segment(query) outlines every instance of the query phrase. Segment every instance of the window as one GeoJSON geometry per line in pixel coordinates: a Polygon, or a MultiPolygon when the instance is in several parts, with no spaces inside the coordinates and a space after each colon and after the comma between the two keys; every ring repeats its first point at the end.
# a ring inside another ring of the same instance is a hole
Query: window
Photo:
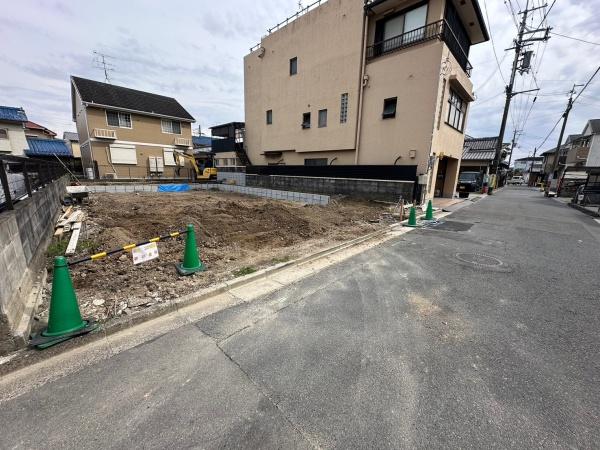
{"type": "Polygon", "coordinates": [[[448,100],[449,105],[448,112],[447,120],[447,124],[458,131],[463,132],[464,123],[466,112],[466,103],[456,92],[451,89],[450,92],[450,96],[448,100]]]}
{"type": "Polygon", "coordinates": [[[307,129],[310,128],[311,124],[311,116],[310,112],[308,112],[303,114],[302,123],[302,127],[303,129],[307,129]]]}
{"type": "Polygon", "coordinates": [[[381,20],[376,23],[375,38],[375,43],[378,44],[375,50],[379,54],[391,51],[402,46],[419,40],[424,37],[424,30],[427,20],[427,3],[422,5],[406,10],[387,18],[381,20]]]}
{"type": "Polygon", "coordinates": [[[0,129],[0,139],[8,139],[8,130],[6,129],[0,129]]]}
{"type": "Polygon", "coordinates": [[[137,165],[137,156],[136,149],[134,145],[117,144],[110,144],[110,155],[112,164],[128,164],[137,165]]]}
{"type": "Polygon", "coordinates": [[[383,119],[394,118],[396,114],[397,97],[392,97],[394,98],[388,98],[384,100],[384,104],[382,117],[383,119]]]}
{"type": "Polygon", "coordinates": [[[181,134],[181,123],[177,121],[167,120],[161,120],[161,125],[162,131],[163,133],[174,134],[181,134]]]}
{"type": "Polygon", "coordinates": [[[107,120],[107,124],[110,126],[125,128],[132,128],[131,117],[130,113],[125,113],[113,111],[106,111],[107,120]]]}
{"type": "Polygon", "coordinates": [[[319,128],[326,127],[327,125],[327,109],[323,109],[318,111],[318,126],[319,128]]]}
{"type": "Polygon", "coordinates": [[[328,161],[327,158],[307,158],[305,159],[304,160],[304,165],[307,166],[326,166],[328,161]]]}
{"type": "Polygon", "coordinates": [[[272,110],[267,110],[266,113],[266,124],[268,125],[272,124],[272,110]]]}
{"type": "Polygon", "coordinates": [[[173,151],[175,150],[171,148],[164,148],[163,151],[164,165],[167,166],[177,166],[177,165],[181,166],[185,165],[184,160],[181,158],[177,156],[177,152],[173,151]]]}
{"type": "Polygon", "coordinates": [[[289,70],[290,76],[297,74],[297,57],[293,57],[295,58],[291,58],[289,62],[289,70]]]}
{"type": "Polygon", "coordinates": [[[348,107],[348,93],[343,93],[342,95],[341,93],[340,108],[340,123],[346,123],[347,121],[348,107]]]}

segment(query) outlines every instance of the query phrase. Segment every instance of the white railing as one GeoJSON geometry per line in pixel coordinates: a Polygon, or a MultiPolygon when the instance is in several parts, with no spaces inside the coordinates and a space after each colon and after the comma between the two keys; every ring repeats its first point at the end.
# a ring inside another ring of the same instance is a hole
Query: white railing
{"type": "Polygon", "coordinates": [[[96,128],[93,132],[93,136],[97,138],[108,139],[114,140],[117,139],[116,131],[115,130],[105,129],[100,129],[96,128]]]}

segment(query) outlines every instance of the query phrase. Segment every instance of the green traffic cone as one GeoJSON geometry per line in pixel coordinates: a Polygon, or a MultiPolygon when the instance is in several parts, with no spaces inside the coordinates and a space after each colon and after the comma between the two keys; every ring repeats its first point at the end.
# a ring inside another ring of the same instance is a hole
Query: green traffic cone
{"type": "Polygon", "coordinates": [[[191,223],[186,226],[187,232],[183,262],[176,266],[177,270],[180,275],[190,275],[196,272],[204,271],[205,267],[199,256],[196,242],[194,226],[191,223]]]}
{"type": "Polygon", "coordinates": [[[425,216],[425,220],[434,220],[433,214],[433,210],[432,201],[430,200],[429,199],[428,203],[425,216]]]}
{"type": "Polygon", "coordinates": [[[414,227],[418,226],[417,223],[416,214],[416,210],[414,206],[412,206],[410,210],[409,216],[408,223],[405,224],[405,226],[414,227]]]}
{"type": "Polygon", "coordinates": [[[66,258],[62,256],[57,256],[54,261],[54,265],[50,306],[49,317],[47,329],[32,339],[31,344],[39,348],[45,348],[73,337],[90,332],[97,327],[98,324],[82,319],[79,308],[77,299],[69,272],[66,258]]]}

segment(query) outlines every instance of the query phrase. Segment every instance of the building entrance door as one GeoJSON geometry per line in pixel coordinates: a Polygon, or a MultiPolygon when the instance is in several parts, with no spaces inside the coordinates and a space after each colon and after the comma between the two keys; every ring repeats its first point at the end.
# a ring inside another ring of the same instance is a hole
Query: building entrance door
{"type": "Polygon", "coordinates": [[[436,178],[434,190],[434,197],[444,197],[444,186],[446,178],[447,164],[448,158],[443,158],[439,160],[437,168],[436,178]]]}

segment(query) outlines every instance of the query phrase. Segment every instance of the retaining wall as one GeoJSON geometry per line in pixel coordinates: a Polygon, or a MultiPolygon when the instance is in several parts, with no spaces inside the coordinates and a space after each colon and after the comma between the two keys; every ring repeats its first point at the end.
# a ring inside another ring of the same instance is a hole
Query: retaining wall
{"type": "Polygon", "coordinates": [[[242,172],[224,172],[218,171],[217,176],[217,181],[224,181],[233,180],[236,185],[242,186],[246,186],[246,174],[242,172]]]}
{"type": "MultiPolygon", "coordinates": [[[[24,319],[23,314],[27,308],[33,284],[45,265],[45,256],[47,247],[53,235],[55,219],[58,213],[61,199],[65,193],[68,178],[65,176],[33,194],[33,196],[15,204],[14,210],[0,213],[0,355],[9,352],[25,344],[14,337],[14,332],[23,319],[30,320],[30,316],[24,319]]],[[[27,324],[27,334],[29,330],[29,324],[27,324]]]]}
{"type": "MultiPolygon", "coordinates": [[[[330,196],[311,193],[296,192],[235,185],[208,183],[199,183],[195,184],[190,184],[191,189],[196,190],[216,190],[226,192],[232,192],[266,198],[288,201],[292,201],[309,204],[326,205],[329,203],[330,196]]],[[[158,185],[138,184],[117,185],[112,184],[110,185],[87,185],[88,192],[124,193],[130,192],[158,192],[158,185]]]]}
{"type": "Polygon", "coordinates": [[[287,190],[334,195],[340,194],[352,197],[383,200],[388,201],[398,201],[401,195],[403,199],[412,199],[414,182],[410,181],[381,180],[371,179],[312,177],[273,175],[256,175],[246,173],[246,185],[266,188],[287,190]]]}

